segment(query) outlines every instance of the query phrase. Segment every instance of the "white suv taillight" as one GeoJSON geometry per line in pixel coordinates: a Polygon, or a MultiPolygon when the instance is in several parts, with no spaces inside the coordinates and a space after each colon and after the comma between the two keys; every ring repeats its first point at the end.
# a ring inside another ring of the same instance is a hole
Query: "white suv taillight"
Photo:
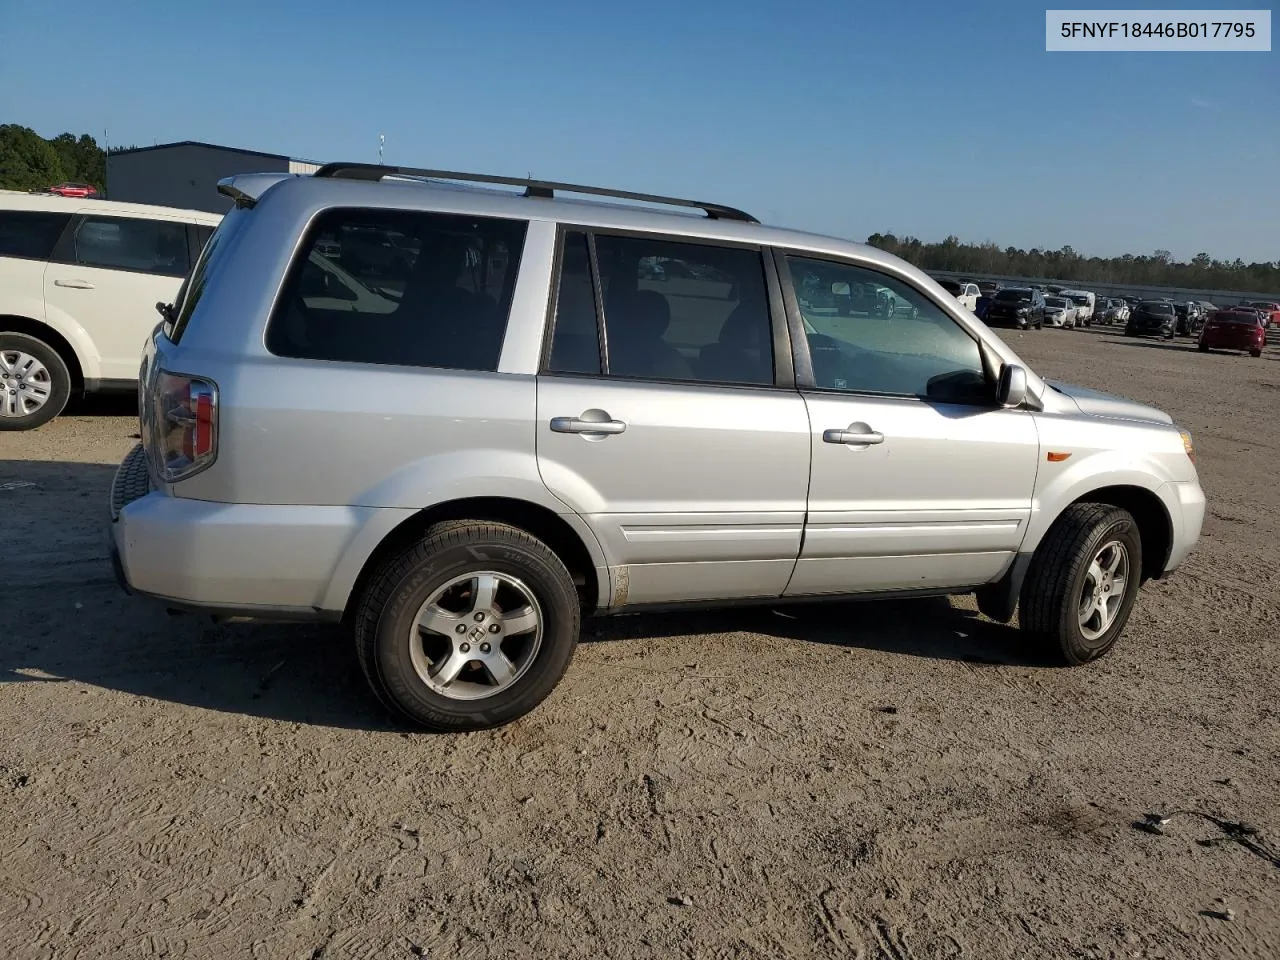
{"type": "Polygon", "coordinates": [[[191,477],[210,466],[215,460],[217,452],[217,385],[207,379],[161,372],[155,384],[154,417],[154,464],[164,482],[173,482],[191,477]]]}

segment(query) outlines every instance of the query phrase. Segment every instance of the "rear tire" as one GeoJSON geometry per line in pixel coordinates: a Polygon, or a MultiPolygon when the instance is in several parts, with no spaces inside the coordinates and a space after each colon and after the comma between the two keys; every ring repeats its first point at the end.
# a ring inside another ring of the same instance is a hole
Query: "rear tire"
{"type": "Polygon", "coordinates": [[[434,526],[418,544],[385,564],[370,580],[353,619],[358,660],[374,693],[390,710],[427,729],[449,731],[482,729],[508,723],[536,708],[558,683],[571,661],[579,635],[581,607],[571,576],[557,555],[545,544],[517,527],[492,522],[456,521],[434,526]]]}
{"type": "Polygon", "coordinates": [[[1262,355],[1262,350],[1256,349],[1251,349],[1249,352],[1250,356],[1254,358],[1260,358],[1262,355]]]}
{"type": "Polygon", "coordinates": [[[1199,352],[1209,352],[1209,347],[1202,344],[1198,344],[1197,348],[1199,352]]]}
{"type": "Polygon", "coordinates": [[[35,429],[56,417],[66,407],[71,391],[71,378],[66,364],[55,350],[39,339],[20,333],[0,332],[0,431],[21,431],[35,429]],[[33,396],[42,397],[42,403],[34,406],[33,396]],[[31,375],[24,377],[22,368],[27,368],[31,375]]]}
{"type": "Polygon", "coordinates": [[[1035,552],[1020,593],[1019,627],[1031,635],[1036,646],[1050,659],[1068,665],[1080,665],[1102,657],[1115,645],[1128,619],[1140,585],[1142,565],[1142,543],[1135,520],[1127,511],[1105,503],[1079,503],[1069,506],[1054,523],[1035,552]]]}

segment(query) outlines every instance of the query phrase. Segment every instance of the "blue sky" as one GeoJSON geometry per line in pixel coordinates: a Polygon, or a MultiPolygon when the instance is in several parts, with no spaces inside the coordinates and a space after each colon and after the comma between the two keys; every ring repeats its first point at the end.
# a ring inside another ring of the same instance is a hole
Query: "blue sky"
{"type": "Polygon", "coordinates": [[[0,122],[22,123],[49,137],[64,130],[109,135],[115,145],[199,139],[318,160],[375,160],[378,134],[387,135],[386,163],[521,174],[714,200],[740,206],[769,222],[859,239],[875,232],[1076,250],[1101,255],[1168,249],[1181,259],[1203,250],[1224,259],[1280,259],[1280,53],[1046,53],[1044,7],[1024,2],[759,2],[751,0],[612,2],[404,2],[120,0],[111,5],[63,0],[54,16],[45,0],[4,0],[0,23],[0,122]]]}

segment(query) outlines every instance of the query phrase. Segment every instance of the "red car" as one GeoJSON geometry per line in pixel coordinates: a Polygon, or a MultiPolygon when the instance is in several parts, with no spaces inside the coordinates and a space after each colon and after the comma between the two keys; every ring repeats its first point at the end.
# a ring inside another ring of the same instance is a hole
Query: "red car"
{"type": "Polygon", "coordinates": [[[48,192],[60,196],[72,198],[97,198],[97,189],[89,184],[70,182],[64,182],[48,188],[48,192]]]}
{"type": "Polygon", "coordinates": [[[1199,336],[1198,349],[1203,352],[1213,349],[1246,350],[1253,357],[1260,357],[1266,344],[1266,329],[1259,313],[1251,309],[1219,310],[1210,314],[1199,336]]]}
{"type": "Polygon", "coordinates": [[[1265,316],[1266,321],[1269,326],[1276,326],[1280,327],[1280,303],[1269,301],[1249,301],[1246,305],[1261,311],[1265,316]]]}

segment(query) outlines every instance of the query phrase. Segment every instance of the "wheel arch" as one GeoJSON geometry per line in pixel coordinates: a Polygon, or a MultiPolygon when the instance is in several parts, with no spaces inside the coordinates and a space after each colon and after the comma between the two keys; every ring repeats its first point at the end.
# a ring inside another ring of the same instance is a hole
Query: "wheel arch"
{"type": "Polygon", "coordinates": [[[1172,516],[1159,494],[1148,488],[1132,484],[1117,483],[1081,493],[1062,507],[1044,527],[1043,531],[1034,543],[1025,543],[1001,579],[976,591],[980,610],[993,619],[1006,623],[1013,617],[1031,559],[1048,532],[1068,508],[1081,503],[1101,503],[1115,506],[1130,512],[1138,526],[1143,558],[1141,581],[1161,578],[1172,549],[1174,536],[1172,516]]]}
{"type": "Polygon", "coordinates": [[[380,566],[388,559],[407,549],[424,536],[429,528],[445,522],[466,520],[500,522],[522,529],[547,544],[567,567],[580,596],[584,612],[595,611],[603,598],[606,602],[610,595],[608,567],[593,534],[575,515],[563,515],[530,501],[498,496],[480,496],[445,501],[419,511],[403,520],[384,536],[363,563],[345,599],[343,619],[350,618],[367,583],[380,566]]]}
{"type": "Polygon", "coordinates": [[[85,386],[85,373],[78,354],[69,340],[56,328],[47,323],[17,314],[0,314],[0,332],[15,333],[32,337],[46,344],[57,353],[66,365],[71,378],[71,388],[73,397],[83,391],[85,386]]]}
{"type": "Polygon", "coordinates": [[[1125,510],[1133,516],[1138,526],[1142,547],[1142,580],[1161,578],[1172,549],[1174,534],[1172,517],[1168,509],[1157,493],[1145,487],[1124,484],[1104,487],[1091,491],[1077,498],[1072,504],[1089,502],[1109,504],[1125,510]]]}

